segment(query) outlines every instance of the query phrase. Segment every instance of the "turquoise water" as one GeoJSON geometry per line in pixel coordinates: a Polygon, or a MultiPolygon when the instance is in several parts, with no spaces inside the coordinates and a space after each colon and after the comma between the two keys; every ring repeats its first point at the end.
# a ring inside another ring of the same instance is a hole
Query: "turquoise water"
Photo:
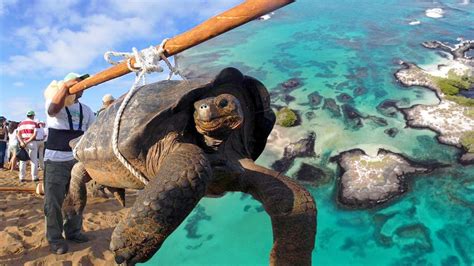
{"type": "MultiPolygon", "coordinates": [[[[377,111],[376,106],[386,99],[399,100],[403,106],[437,103],[434,93],[422,88],[403,88],[396,83],[393,77],[399,59],[420,64],[430,64],[441,58],[437,52],[423,48],[420,43],[427,40],[455,41],[458,36],[474,40],[474,4],[461,5],[461,1],[350,1],[297,0],[297,2],[277,12],[271,20],[256,21],[185,52],[179,66],[199,76],[203,73],[214,73],[226,66],[235,66],[246,74],[260,79],[270,91],[276,91],[279,84],[290,78],[300,78],[305,85],[289,94],[296,99],[287,104],[302,116],[302,125],[285,131],[288,136],[299,136],[308,131],[316,131],[316,158],[297,159],[295,165],[286,173],[291,177],[303,162],[327,168],[334,175],[331,183],[320,186],[308,186],[318,204],[318,229],[313,257],[313,265],[473,265],[474,259],[474,166],[464,167],[455,162],[459,152],[456,148],[438,144],[432,131],[406,128],[402,115],[387,117],[377,111]],[[347,210],[335,203],[337,167],[327,158],[354,147],[360,147],[368,151],[385,148],[416,160],[434,160],[451,166],[410,179],[409,191],[393,202],[373,210],[347,210]],[[320,106],[312,109],[308,104],[307,95],[316,91],[325,98],[335,98],[342,92],[354,97],[349,103],[365,114],[385,118],[389,126],[381,126],[365,120],[362,128],[355,128],[341,117],[334,117],[320,106]],[[445,17],[437,20],[425,17],[424,10],[441,6],[445,11],[445,17]],[[400,132],[394,139],[386,135],[383,130],[396,127],[400,132]],[[355,88],[363,88],[366,93],[359,96],[354,95],[355,88]],[[409,26],[409,22],[415,19],[421,21],[421,25],[409,26]],[[311,110],[316,118],[308,119],[306,115],[311,110]]],[[[179,228],[172,234],[159,251],[147,264],[174,265],[247,265],[267,264],[272,241],[270,220],[259,203],[248,196],[238,193],[231,193],[222,198],[215,199],[205,198],[179,228]]],[[[258,161],[267,167],[282,155],[276,150],[267,148],[258,161]]],[[[277,105],[287,105],[275,97],[272,102],[277,105]]]]}

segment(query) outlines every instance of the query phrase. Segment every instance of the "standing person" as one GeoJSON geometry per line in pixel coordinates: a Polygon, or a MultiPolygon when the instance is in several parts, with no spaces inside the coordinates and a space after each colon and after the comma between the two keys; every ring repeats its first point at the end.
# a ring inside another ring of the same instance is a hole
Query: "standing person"
{"type": "MultiPolygon", "coordinates": [[[[38,150],[36,141],[34,141],[36,137],[37,133],[38,124],[34,121],[35,113],[34,111],[29,111],[27,114],[27,119],[23,120],[18,126],[17,133],[17,137],[19,142],[19,146],[27,151],[30,158],[30,163],[32,180],[35,182],[39,181],[38,174],[38,167],[37,154],[38,150]]],[[[21,161],[20,159],[19,176],[20,182],[24,182],[26,173],[26,165],[27,161],[21,161]]]]}
{"type": "Polygon", "coordinates": [[[45,139],[45,129],[44,131],[45,123],[41,121],[38,123],[39,127],[38,129],[37,127],[37,132],[36,139],[38,150],[38,156],[39,168],[43,170],[44,170],[44,159],[45,139]]]}
{"type": "Polygon", "coordinates": [[[2,116],[0,116],[0,169],[3,169],[4,167],[5,154],[7,145],[8,135],[8,130],[6,118],[2,116]]]}
{"type": "Polygon", "coordinates": [[[103,96],[102,100],[102,104],[101,108],[97,111],[96,116],[100,116],[98,115],[102,112],[115,101],[115,99],[111,94],[107,94],[103,96]]]}
{"type": "Polygon", "coordinates": [[[16,155],[19,150],[19,145],[17,135],[17,131],[18,123],[13,121],[10,121],[8,129],[8,136],[9,140],[8,145],[8,150],[10,155],[9,160],[10,170],[11,172],[17,168],[16,162],[17,163],[16,155]]]}
{"type": "Polygon", "coordinates": [[[48,134],[45,153],[44,186],[45,199],[44,204],[44,208],[46,219],[46,236],[50,245],[50,249],[53,253],[60,254],[67,253],[68,247],[62,234],[64,232],[66,239],[78,243],[88,242],[88,238],[81,233],[82,225],[82,214],[62,218],[63,217],[61,208],[66,195],[68,191],[71,177],[71,171],[76,161],[73,156],[73,152],[69,145],[69,141],[82,135],[90,126],[94,120],[94,115],[91,109],[78,101],[82,95],[82,91],[74,95],[69,95],[69,88],[81,80],[78,74],[70,73],[64,78],[64,82],[53,82],[45,92],[47,116],[48,134]]]}

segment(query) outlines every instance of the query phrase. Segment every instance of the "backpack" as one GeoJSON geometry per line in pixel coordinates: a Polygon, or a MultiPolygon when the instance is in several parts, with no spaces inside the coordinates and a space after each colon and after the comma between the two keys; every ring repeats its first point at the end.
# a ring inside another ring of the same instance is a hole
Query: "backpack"
{"type": "Polygon", "coordinates": [[[30,158],[28,154],[28,153],[25,148],[20,148],[17,153],[16,155],[19,160],[22,161],[26,161],[30,160],[30,158]]]}

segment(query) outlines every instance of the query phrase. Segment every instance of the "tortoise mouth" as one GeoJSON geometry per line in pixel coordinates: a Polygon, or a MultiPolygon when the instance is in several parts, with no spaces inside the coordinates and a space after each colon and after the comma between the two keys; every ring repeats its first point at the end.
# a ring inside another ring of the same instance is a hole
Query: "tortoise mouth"
{"type": "Polygon", "coordinates": [[[240,127],[242,123],[242,117],[237,115],[232,115],[230,116],[224,116],[215,118],[209,121],[204,121],[197,118],[195,120],[196,126],[199,132],[204,133],[202,134],[210,133],[222,130],[232,130],[236,129],[240,127]]]}

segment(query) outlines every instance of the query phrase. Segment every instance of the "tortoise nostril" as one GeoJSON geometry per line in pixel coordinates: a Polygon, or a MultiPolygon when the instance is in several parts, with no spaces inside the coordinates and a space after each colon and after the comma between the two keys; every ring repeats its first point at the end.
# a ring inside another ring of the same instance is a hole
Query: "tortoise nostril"
{"type": "Polygon", "coordinates": [[[208,109],[209,108],[207,104],[202,104],[200,107],[200,109],[208,109]]]}

